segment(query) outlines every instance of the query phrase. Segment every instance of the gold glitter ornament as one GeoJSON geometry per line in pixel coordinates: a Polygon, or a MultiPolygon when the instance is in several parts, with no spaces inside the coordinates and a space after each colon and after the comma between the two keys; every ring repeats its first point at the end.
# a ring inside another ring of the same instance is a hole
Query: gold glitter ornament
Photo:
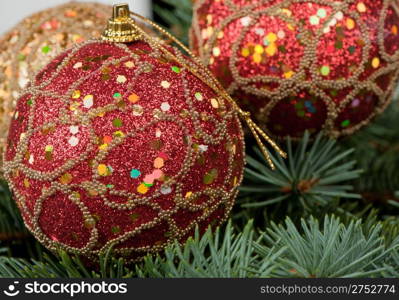
{"type": "MultiPolygon", "coordinates": [[[[38,12],[24,19],[0,39],[0,155],[2,163],[2,155],[6,142],[9,123],[16,105],[16,100],[19,95],[19,90],[25,88],[29,81],[30,77],[52,60],[57,54],[76,43],[79,43],[91,37],[99,37],[104,26],[107,22],[110,6],[97,3],[86,3],[72,2],[38,12]]],[[[74,68],[79,68],[78,63],[74,68]]]]}

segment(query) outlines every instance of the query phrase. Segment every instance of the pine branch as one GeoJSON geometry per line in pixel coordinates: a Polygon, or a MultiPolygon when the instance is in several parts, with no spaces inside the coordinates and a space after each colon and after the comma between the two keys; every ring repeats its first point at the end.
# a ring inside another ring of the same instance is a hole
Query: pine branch
{"type": "Polygon", "coordinates": [[[382,272],[382,276],[388,278],[399,278],[399,250],[395,250],[387,261],[385,265],[385,266],[387,270],[382,272]]]}
{"type": "Polygon", "coordinates": [[[249,222],[241,233],[235,234],[231,223],[228,224],[223,234],[219,228],[214,234],[209,229],[201,239],[197,230],[194,238],[189,240],[183,250],[177,245],[167,248],[165,252],[165,258],[147,256],[143,264],[136,268],[136,272],[139,277],[168,277],[177,278],[181,277],[234,278],[241,278],[252,277],[256,274],[262,277],[270,277],[274,267],[274,262],[280,253],[276,252],[269,255],[264,256],[261,263],[254,254],[254,249],[252,241],[254,240],[254,233],[252,222],[249,222]]]}
{"type": "Polygon", "coordinates": [[[0,241],[9,241],[17,239],[23,239],[29,236],[28,232],[23,223],[21,216],[8,188],[7,183],[1,180],[0,183],[0,241]]]}
{"type": "Polygon", "coordinates": [[[288,214],[296,211],[300,208],[313,213],[316,208],[326,208],[338,199],[361,198],[358,194],[352,192],[353,188],[349,181],[358,178],[361,171],[354,168],[355,161],[347,161],[353,150],[342,151],[337,145],[335,140],[324,138],[320,133],[312,144],[310,143],[309,134],[306,132],[299,144],[294,147],[290,139],[287,139],[287,147],[288,157],[285,161],[279,156],[272,155],[272,159],[276,166],[276,171],[270,170],[265,163],[262,155],[258,148],[254,148],[257,158],[248,156],[244,184],[241,188],[241,203],[244,208],[256,208],[270,206],[284,207],[288,214]]]}
{"type": "MultiPolygon", "coordinates": [[[[168,246],[163,254],[145,257],[142,263],[131,266],[124,264],[123,260],[114,258],[111,249],[101,255],[99,268],[95,270],[90,269],[76,256],[72,257],[61,251],[57,256],[44,253],[41,260],[29,260],[4,257],[0,257],[0,277],[25,277],[34,278],[41,277],[54,278],[128,278],[132,277],[181,278],[204,277],[209,278],[258,277],[339,277],[394,276],[398,269],[399,236],[389,242],[386,234],[392,228],[383,223],[372,223],[375,216],[371,215],[366,223],[359,220],[353,220],[346,225],[338,218],[326,216],[322,225],[313,217],[302,221],[301,228],[296,228],[293,222],[288,218],[284,226],[272,223],[271,227],[259,235],[250,221],[241,233],[237,233],[230,222],[225,229],[217,229],[214,233],[209,228],[201,237],[197,228],[195,235],[182,246],[177,243],[168,246]]],[[[395,230],[399,229],[399,222],[395,222],[395,230]]]]}
{"type": "MultiPolygon", "coordinates": [[[[355,155],[359,164],[365,171],[356,183],[356,189],[360,191],[365,198],[374,201],[384,201],[395,198],[394,191],[399,190],[399,129],[399,103],[395,100],[380,117],[373,121],[370,125],[353,136],[346,139],[343,143],[349,148],[356,148],[355,155]]],[[[399,197],[395,199],[399,200],[399,197]]]]}
{"type": "Polygon", "coordinates": [[[277,260],[279,264],[278,275],[284,277],[365,277],[380,276],[394,268],[386,263],[399,246],[399,239],[395,240],[391,245],[385,246],[382,231],[382,226],[379,222],[371,228],[367,228],[360,220],[351,222],[346,226],[340,222],[339,218],[326,216],[322,225],[313,217],[306,221],[302,220],[302,227],[299,231],[288,217],[284,226],[272,223],[272,226],[263,237],[264,246],[258,242],[256,248],[259,255],[263,256],[272,252],[269,245],[273,245],[274,252],[284,248],[284,252],[277,260]]]}
{"type": "Polygon", "coordinates": [[[210,228],[201,237],[197,228],[194,238],[189,239],[183,247],[176,243],[167,247],[163,255],[149,256],[145,257],[142,263],[135,265],[133,269],[129,269],[124,263],[122,259],[115,260],[112,256],[112,249],[100,256],[100,262],[99,271],[94,271],[85,266],[77,256],[72,257],[61,251],[57,257],[47,254],[43,255],[42,261],[20,259],[5,257],[0,257],[0,277],[19,277],[76,278],[84,277],[99,278],[144,277],[176,278],[187,277],[253,277],[255,273],[264,276],[270,276],[274,262],[279,253],[277,252],[263,258],[263,262],[259,263],[253,247],[254,233],[252,223],[248,223],[242,232],[237,234],[233,231],[233,227],[230,222],[224,230],[218,229],[213,233],[210,228]]]}
{"type": "Polygon", "coordinates": [[[162,20],[176,37],[186,45],[188,45],[188,34],[192,19],[192,4],[191,0],[163,0],[158,3],[154,3],[153,7],[155,15],[155,18],[158,18],[162,20]]]}
{"type": "Polygon", "coordinates": [[[15,255],[19,256],[35,258],[41,258],[43,247],[38,243],[35,240],[26,228],[23,222],[22,218],[14,200],[13,201],[11,193],[9,190],[7,183],[1,180],[0,183],[0,251],[9,256],[15,255]]]}
{"type": "Polygon", "coordinates": [[[41,261],[20,259],[7,257],[0,257],[0,279],[5,277],[10,278],[122,278],[133,277],[133,273],[124,266],[123,259],[118,259],[111,257],[112,251],[112,247],[107,252],[100,257],[100,271],[89,270],[77,256],[72,257],[62,251],[58,253],[58,256],[54,256],[48,253],[45,253],[41,261]]]}

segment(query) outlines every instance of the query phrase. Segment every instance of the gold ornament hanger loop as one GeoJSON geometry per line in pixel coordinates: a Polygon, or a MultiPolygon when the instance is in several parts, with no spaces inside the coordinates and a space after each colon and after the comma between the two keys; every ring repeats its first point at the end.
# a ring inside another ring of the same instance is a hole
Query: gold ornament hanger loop
{"type": "Polygon", "coordinates": [[[102,36],[102,40],[121,43],[126,43],[140,40],[144,40],[155,46],[191,72],[202,81],[207,83],[217,94],[229,102],[237,113],[246,123],[256,140],[265,158],[272,169],[276,169],[268,151],[261,138],[262,138],[274,148],[282,157],[286,158],[287,154],[250,118],[250,113],[241,109],[236,102],[227,92],[209,70],[203,64],[198,57],[191,52],[187,47],[171,34],[158,25],[147,18],[133,12],[129,11],[129,6],[126,4],[118,4],[113,6],[113,16],[108,22],[107,27],[102,36]],[[162,34],[178,45],[182,49],[191,57],[197,66],[201,68],[199,71],[188,64],[165,47],[161,45],[159,41],[148,34],[136,24],[136,22],[130,16],[136,17],[145,23],[150,25],[162,34]]]}
{"type": "Polygon", "coordinates": [[[112,18],[109,19],[105,30],[102,35],[102,39],[107,41],[121,43],[126,43],[135,41],[141,38],[140,32],[138,31],[136,26],[129,21],[131,19],[129,15],[129,8],[128,4],[119,4],[113,6],[112,18]]]}

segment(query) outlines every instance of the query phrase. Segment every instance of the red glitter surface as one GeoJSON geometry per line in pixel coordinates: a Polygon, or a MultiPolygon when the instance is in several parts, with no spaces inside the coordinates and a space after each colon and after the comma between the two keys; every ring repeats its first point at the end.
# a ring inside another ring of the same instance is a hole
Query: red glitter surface
{"type": "Polygon", "coordinates": [[[399,17],[393,6],[396,1],[369,0],[341,1],[284,1],[280,0],[268,1],[247,1],[243,0],[225,1],[195,1],[195,11],[191,36],[191,46],[193,51],[200,56],[210,69],[244,109],[250,110],[262,126],[276,136],[287,136],[300,137],[306,129],[315,134],[322,129],[334,137],[345,134],[350,134],[364,125],[378,112],[382,111],[390,101],[393,86],[398,77],[399,17]]]}
{"type": "Polygon", "coordinates": [[[226,118],[232,111],[231,105],[221,98],[203,82],[177,63],[159,56],[148,44],[141,42],[130,43],[126,49],[117,45],[93,40],[62,54],[40,72],[34,82],[39,95],[27,89],[18,101],[15,115],[10,126],[9,141],[5,157],[6,175],[12,187],[22,197],[17,200],[20,208],[28,207],[23,214],[25,222],[41,242],[51,249],[58,247],[90,256],[117,239],[115,250],[129,248],[128,254],[120,252],[132,260],[177,238],[184,241],[197,223],[218,225],[225,218],[233,203],[242,175],[244,162],[242,128],[235,113],[226,118]],[[93,118],[82,121],[88,115],[111,104],[117,104],[118,109],[96,114],[93,118]],[[87,248],[94,227],[99,236],[94,245],[87,248]],[[85,207],[96,224],[85,221],[81,207],[85,207]],[[26,140],[26,152],[20,157],[18,143],[26,140]],[[170,119],[157,119],[159,111],[170,119]],[[169,214],[172,221],[164,220],[161,214],[169,214]],[[130,232],[141,227],[141,232],[130,236],[130,232]],[[78,195],[79,204],[72,200],[71,195],[78,195]],[[108,150],[102,157],[98,156],[102,149],[108,150]],[[99,188],[84,187],[95,183],[99,188]],[[52,188],[56,190],[49,195],[45,192],[52,188]],[[144,180],[151,181],[149,185],[143,187],[144,180]],[[35,216],[39,219],[37,224],[31,221],[35,216]],[[124,137],[122,142],[116,138],[120,134],[124,137]],[[128,203],[131,207],[117,207],[128,203]],[[172,227],[170,222],[174,223],[179,232],[172,227]],[[28,127],[30,116],[33,126],[28,127]],[[156,225],[147,226],[150,221],[156,225]]]}

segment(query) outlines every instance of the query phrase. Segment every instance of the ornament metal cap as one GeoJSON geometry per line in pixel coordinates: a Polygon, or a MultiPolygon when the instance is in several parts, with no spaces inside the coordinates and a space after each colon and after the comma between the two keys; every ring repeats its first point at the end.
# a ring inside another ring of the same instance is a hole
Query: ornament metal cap
{"type": "Polygon", "coordinates": [[[115,4],[113,8],[112,18],[109,19],[107,26],[105,30],[102,35],[102,40],[121,43],[126,43],[134,41],[140,39],[141,34],[137,29],[134,20],[129,16],[130,12],[128,4],[115,4]]]}

